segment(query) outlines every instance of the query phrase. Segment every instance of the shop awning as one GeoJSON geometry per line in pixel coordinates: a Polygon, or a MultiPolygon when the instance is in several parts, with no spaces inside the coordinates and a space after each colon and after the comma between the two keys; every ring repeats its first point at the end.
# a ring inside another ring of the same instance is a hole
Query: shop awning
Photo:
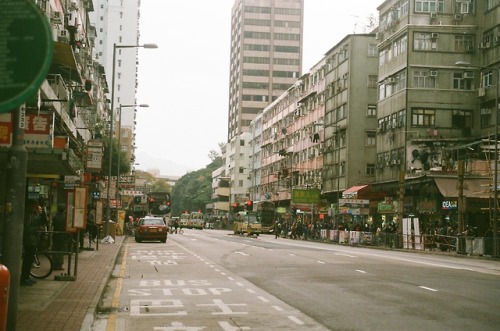
{"type": "Polygon", "coordinates": [[[342,196],[345,197],[355,197],[359,191],[368,186],[369,185],[361,185],[359,186],[354,186],[347,189],[348,190],[343,191],[342,196]]]}
{"type": "Polygon", "coordinates": [[[82,84],[82,79],[79,72],[74,54],[71,45],[65,42],[54,42],[54,46],[53,63],[54,69],[65,78],[82,84]]]}
{"type": "MultiPolygon", "coordinates": [[[[490,187],[489,189],[490,181],[486,178],[475,178],[473,179],[464,179],[463,188],[463,196],[469,198],[490,198],[490,187]]],[[[458,198],[458,178],[434,178],[436,184],[440,192],[444,197],[453,198],[458,198]]]]}
{"type": "Polygon", "coordinates": [[[50,149],[51,148],[42,149],[36,148],[38,149],[29,149],[28,151],[27,170],[28,174],[47,174],[70,175],[77,175],[79,170],[83,169],[83,166],[81,162],[75,154],[72,149],[56,149],[58,148],[50,149]]]}

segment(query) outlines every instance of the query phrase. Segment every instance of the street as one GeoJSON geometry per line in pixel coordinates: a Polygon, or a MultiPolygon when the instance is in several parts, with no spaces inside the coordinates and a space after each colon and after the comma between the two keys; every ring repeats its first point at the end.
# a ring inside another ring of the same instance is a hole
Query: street
{"type": "Polygon", "coordinates": [[[421,330],[427,328],[443,330],[496,330],[500,324],[500,262],[486,259],[374,249],[286,239],[262,235],[256,238],[234,235],[229,231],[206,230],[185,230],[183,234],[170,234],[166,244],[149,242],[138,244],[130,238],[124,243],[93,330],[376,330],[421,330]]]}

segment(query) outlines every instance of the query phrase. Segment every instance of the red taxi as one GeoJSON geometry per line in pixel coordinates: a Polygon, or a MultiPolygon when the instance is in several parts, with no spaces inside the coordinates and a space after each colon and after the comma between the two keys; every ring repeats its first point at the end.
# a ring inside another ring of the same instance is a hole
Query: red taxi
{"type": "Polygon", "coordinates": [[[167,239],[168,228],[162,218],[156,217],[145,217],[140,219],[135,230],[135,241],[139,243],[145,240],[158,240],[165,243],[167,239]]]}

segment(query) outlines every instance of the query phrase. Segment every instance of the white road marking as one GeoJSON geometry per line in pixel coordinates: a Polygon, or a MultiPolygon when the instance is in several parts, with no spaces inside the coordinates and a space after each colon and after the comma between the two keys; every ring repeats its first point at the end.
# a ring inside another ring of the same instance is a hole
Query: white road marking
{"type": "Polygon", "coordinates": [[[354,271],[361,273],[366,273],[366,271],[361,270],[357,269],[354,271]]]}
{"type": "Polygon", "coordinates": [[[354,258],[357,256],[352,255],[339,253],[335,253],[335,255],[342,256],[350,257],[354,258]]]}
{"type": "Polygon", "coordinates": [[[262,302],[267,303],[270,301],[266,298],[262,296],[258,296],[258,300],[259,298],[262,302]]]}
{"type": "Polygon", "coordinates": [[[318,260],[317,263],[324,264],[327,262],[321,261],[318,260]]]}
{"type": "Polygon", "coordinates": [[[288,316],[289,319],[298,325],[304,325],[304,322],[297,318],[298,317],[292,316],[288,316]]]}
{"type": "Polygon", "coordinates": [[[436,292],[439,290],[431,288],[423,286],[419,286],[419,288],[420,288],[434,292],[436,292]]]}
{"type": "Polygon", "coordinates": [[[235,254],[239,254],[243,256],[248,256],[250,255],[243,252],[237,251],[236,250],[235,254]]]}
{"type": "Polygon", "coordinates": [[[277,311],[281,311],[279,312],[284,311],[283,308],[282,308],[279,306],[271,306],[277,311]]]}

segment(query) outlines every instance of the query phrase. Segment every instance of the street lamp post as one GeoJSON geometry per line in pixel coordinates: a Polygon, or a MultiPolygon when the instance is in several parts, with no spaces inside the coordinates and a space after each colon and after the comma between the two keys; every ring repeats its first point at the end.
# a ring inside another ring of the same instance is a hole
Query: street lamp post
{"type": "Polygon", "coordinates": [[[108,172],[107,193],[107,197],[106,216],[104,230],[105,231],[104,235],[106,238],[109,234],[109,221],[111,217],[111,208],[110,204],[111,200],[110,198],[111,192],[110,190],[111,186],[112,158],[112,139],[113,133],[114,117],[115,79],[116,53],[116,49],[127,48],[159,48],[156,44],[130,45],[117,45],[116,42],[113,46],[112,66],[111,89],[111,107],[110,124],[109,141],[108,172]]]}
{"type": "Polygon", "coordinates": [[[493,218],[492,222],[493,238],[493,256],[497,257],[498,244],[497,240],[498,222],[498,209],[499,207],[497,199],[498,199],[498,145],[499,113],[500,79],[500,68],[496,67],[484,66],[475,66],[468,62],[463,61],[459,61],[454,64],[460,67],[469,67],[477,69],[492,69],[495,73],[494,81],[496,81],[495,98],[495,111],[494,122],[495,120],[494,131],[495,131],[494,136],[495,143],[494,150],[494,166],[493,191],[494,195],[493,208],[493,218]]]}
{"type": "Polygon", "coordinates": [[[121,135],[122,119],[121,114],[122,116],[122,108],[133,107],[141,107],[146,108],[150,106],[147,104],[132,104],[130,105],[120,105],[119,107],[118,120],[118,134],[117,132],[118,138],[117,137],[118,145],[118,151],[117,156],[118,154],[117,167],[117,173],[116,188],[115,195],[117,219],[117,224],[118,222],[118,212],[119,208],[118,203],[120,184],[120,175],[121,159],[120,154],[121,156],[121,135]]]}

